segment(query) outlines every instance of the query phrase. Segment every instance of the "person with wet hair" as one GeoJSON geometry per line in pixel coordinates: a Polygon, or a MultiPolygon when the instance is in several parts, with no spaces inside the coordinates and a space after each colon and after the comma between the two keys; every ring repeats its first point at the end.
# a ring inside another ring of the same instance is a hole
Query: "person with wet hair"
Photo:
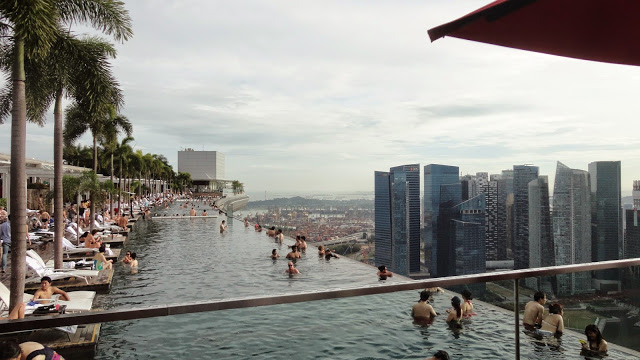
{"type": "Polygon", "coordinates": [[[523,325],[526,331],[534,331],[541,326],[541,324],[544,312],[544,305],[547,301],[546,296],[544,292],[539,291],[534,294],[534,300],[528,302],[525,306],[523,317],[523,325]]]}
{"type": "Polygon", "coordinates": [[[462,318],[462,310],[461,306],[462,300],[457,296],[451,297],[451,302],[452,308],[447,310],[449,314],[446,322],[451,325],[456,327],[460,327],[460,322],[462,318]]]}
{"type": "Polygon", "coordinates": [[[281,256],[277,253],[277,249],[273,249],[272,251],[271,258],[275,260],[276,259],[281,256]]]}
{"type": "Polygon", "coordinates": [[[467,316],[468,317],[474,315],[473,310],[474,306],[471,302],[472,298],[472,294],[470,290],[466,289],[464,289],[461,293],[462,297],[464,301],[462,305],[461,306],[463,314],[463,316],[467,316]]]}
{"type": "Polygon", "coordinates": [[[324,247],[325,246],[321,245],[319,246],[318,247],[318,254],[320,257],[324,256],[324,247]]]}
{"type": "Polygon", "coordinates": [[[426,325],[430,324],[437,315],[433,307],[429,303],[429,299],[431,298],[431,294],[428,290],[423,290],[420,294],[420,299],[417,303],[413,305],[411,313],[413,318],[415,322],[426,325]]]}
{"type": "Polygon", "coordinates": [[[393,273],[387,270],[386,266],[382,265],[381,264],[378,268],[379,271],[377,273],[379,280],[386,280],[388,276],[389,277],[393,277],[393,273]]]}
{"type": "Polygon", "coordinates": [[[586,325],[585,332],[585,336],[587,337],[587,341],[581,340],[582,346],[582,354],[589,356],[597,356],[599,357],[607,354],[608,348],[608,344],[603,338],[601,333],[598,327],[594,324],[586,325]]]}
{"type": "Polygon", "coordinates": [[[301,258],[301,254],[295,250],[297,250],[297,248],[294,244],[291,248],[291,252],[289,252],[286,256],[287,259],[293,260],[301,258]]]}
{"type": "Polygon", "coordinates": [[[556,337],[562,336],[564,330],[563,311],[563,306],[558,303],[554,303],[549,306],[549,314],[542,322],[540,331],[551,333],[556,337]]]}

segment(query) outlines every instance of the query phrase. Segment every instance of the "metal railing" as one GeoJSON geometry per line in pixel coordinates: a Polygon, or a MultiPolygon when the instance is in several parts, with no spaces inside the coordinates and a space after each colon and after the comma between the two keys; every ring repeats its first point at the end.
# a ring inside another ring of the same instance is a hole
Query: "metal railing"
{"type": "Polygon", "coordinates": [[[233,309],[322,300],[381,294],[428,288],[491,282],[495,281],[514,280],[515,310],[516,359],[519,359],[519,296],[518,283],[520,279],[526,278],[579,272],[640,266],[640,257],[635,259],[617,260],[579,264],[517,270],[496,272],[408,281],[349,288],[343,288],[277,295],[256,297],[234,298],[206,301],[202,301],[134,308],[84,312],[51,316],[35,317],[0,322],[0,333],[48,328],[63,326],[133,320],[166,316],[233,309]]]}

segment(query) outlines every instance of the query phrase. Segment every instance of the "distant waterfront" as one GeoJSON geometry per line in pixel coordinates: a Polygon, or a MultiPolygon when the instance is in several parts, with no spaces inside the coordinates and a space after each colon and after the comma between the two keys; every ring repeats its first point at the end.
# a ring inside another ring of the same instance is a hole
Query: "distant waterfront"
{"type": "Polygon", "coordinates": [[[304,192],[272,192],[268,191],[256,192],[246,191],[247,195],[250,197],[250,201],[272,200],[278,198],[288,198],[297,196],[310,199],[323,200],[356,200],[360,199],[369,200],[374,200],[374,192],[372,191],[333,192],[323,191],[312,192],[314,191],[304,192]]]}

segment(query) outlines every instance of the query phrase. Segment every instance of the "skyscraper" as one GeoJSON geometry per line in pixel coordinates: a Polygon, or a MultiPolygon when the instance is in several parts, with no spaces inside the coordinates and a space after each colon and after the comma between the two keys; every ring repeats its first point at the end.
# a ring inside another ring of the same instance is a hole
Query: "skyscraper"
{"type": "MultiPolygon", "coordinates": [[[[591,181],[592,237],[592,261],[599,261],[614,260],[622,258],[622,219],[621,196],[621,161],[600,161],[590,163],[588,167],[591,181]]],[[[617,269],[596,271],[596,278],[602,280],[619,280],[617,269]]]]}
{"type": "Polygon", "coordinates": [[[500,175],[492,175],[488,184],[486,196],[486,257],[487,261],[506,260],[507,258],[507,180],[500,175]]]}
{"type": "MultiPolygon", "coordinates": [[[[554,259],[554,247],[551,230],[551,219],[549,201],[549,197],[548,176],[540,176],[536,179],[528,183],[529,201],[529,239],[528,243],[529,249],[529,268],[552,266],[555,264],[554,259]]],[[[540,289],[544,287],[545,278],[527,278],[526,283],[530,288],[540,289]]]]}
{"type": "Polygon", "coordinates": [[[455,166],[451,166],[434,164],[424,166],[424,192],[423,219],[424,233],[425,261],[430,273],[433,274],[437,273],[437,227],[440,205],[440,197],[441,185],[446,184],[459,184],[459,168],[455,166]]]}
{"type": "MultiPolygon", "coordinates": [[[[565,265],[591,262],[591,201],[589,173],[583,170],[571,169],[558,161],[555,178],[553,204],[553,236],[555,252],[555,265],[565,265]]],[[[579,272],[570,274],[557,275],[557,295],[564,296],[587,292],[592,289],[590,272],[579,272]]]]}
{"type": "Polygon", "coordinates": [[[408,276],[411,272],[420,272],[420,221],[419,164],[394,167],[388,172],[375,172],[375,206],[376,266],[385,265],[398,274],[408,276]]]}
{"type": "Polygon", "coordinates": [[[374,215],[375,227],[375,265],[378,266],[384,265],[390,267],[392,263],[391,220],[391,209],[390,176],[389,172],[376,171],[374,175],[375,179],[374,187],[375,187],[374,203],[375,211],[374,215]]]}
{"type": "Polygon", "coordinates": [[[514,193],[513,216],[513,240],[514,268],[517,269],[529,268],[529,206],[528,183],[538,178],[538,167],[525,165],[516,165],[513,167],[514,173],[513,177],[514,193]]]}
{"type": "Polygon", "coordinates": [[[638,210],[640,209],[640,181],[634,179],[633,186],[633,196],[634,204],[633,209],[629,209],[625,211],[626,219],[625,244],[625,258],[640,258],[640,219],[638,210]]]}
{"type": "Polygon", "coordinates": [[[453,246],[453,250],[449,262],[454,265],[453,272],[443,276],[463,275],[481,273],[486,271],[486,260],[485,221],[486,199],[485,194],[480,194],[475,197],[459,204],[453,207],[452,212],[455,217],[450,224],[451,234],[451,242],[453,246]]]}
{"type": "Polygon", "coordinates": [[[415,273],[420,272],[420,247],[421,241],[420,210],[420,164],[410,164],[391,168],[390,171],[393,174],[403,173],[407,183],[407,193],[408,209],[407,213],[408,229],[409,259],[408,257],[409,273],[415,273]]]}

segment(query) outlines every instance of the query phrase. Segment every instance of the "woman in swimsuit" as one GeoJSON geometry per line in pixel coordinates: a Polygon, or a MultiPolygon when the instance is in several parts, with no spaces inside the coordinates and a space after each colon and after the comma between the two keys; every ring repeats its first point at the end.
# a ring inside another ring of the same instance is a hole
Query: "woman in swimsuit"
{"type": "Polygon", "coordinates": [[[606,355],[608,348],[607,342],[603,339],[599,329],[596,325],[592,324],[586,326],[585,330],[585,334],[587,338],[587,343],[581,340],[582,346],[582,352],[589,356],[599,356],[606,355]]]}
{"type": "Polygon", "coordinates": [[[461,300],[458,296],[454,296],[451,300],[452,309],[447,309],[449,310],[445,311],[449,313],[448,317],[446,321],[450,326],[459,328],[461,326],[460,321],[462,317],[461,300]]]}
{"type": "Polygon", "coordinates": [[[549,314],[546,318],[542,320],[542,324],[540,330],[548,332],[552,334],[556,337],[562,336],[564,330],[563,313],[563,307],[560,303],[556,303],[549,306],[549,314]]]}
{"type": "Polygon", "coordinates": [[[474,306],[471,302],[472,298],[472,293],[467,289],[466,289],[461,292],[464,301],[461,307],[463,315],[468,317],[474,315],[473,310],[474,306]]]}
{"type": "Polygon", "coordinates": [[[64,360],[64,358],[50,348],[36,342],[26,342],[19,344],[15,341],[11,340],[0,343],[0,359],[13,360],[64,360]]]}

